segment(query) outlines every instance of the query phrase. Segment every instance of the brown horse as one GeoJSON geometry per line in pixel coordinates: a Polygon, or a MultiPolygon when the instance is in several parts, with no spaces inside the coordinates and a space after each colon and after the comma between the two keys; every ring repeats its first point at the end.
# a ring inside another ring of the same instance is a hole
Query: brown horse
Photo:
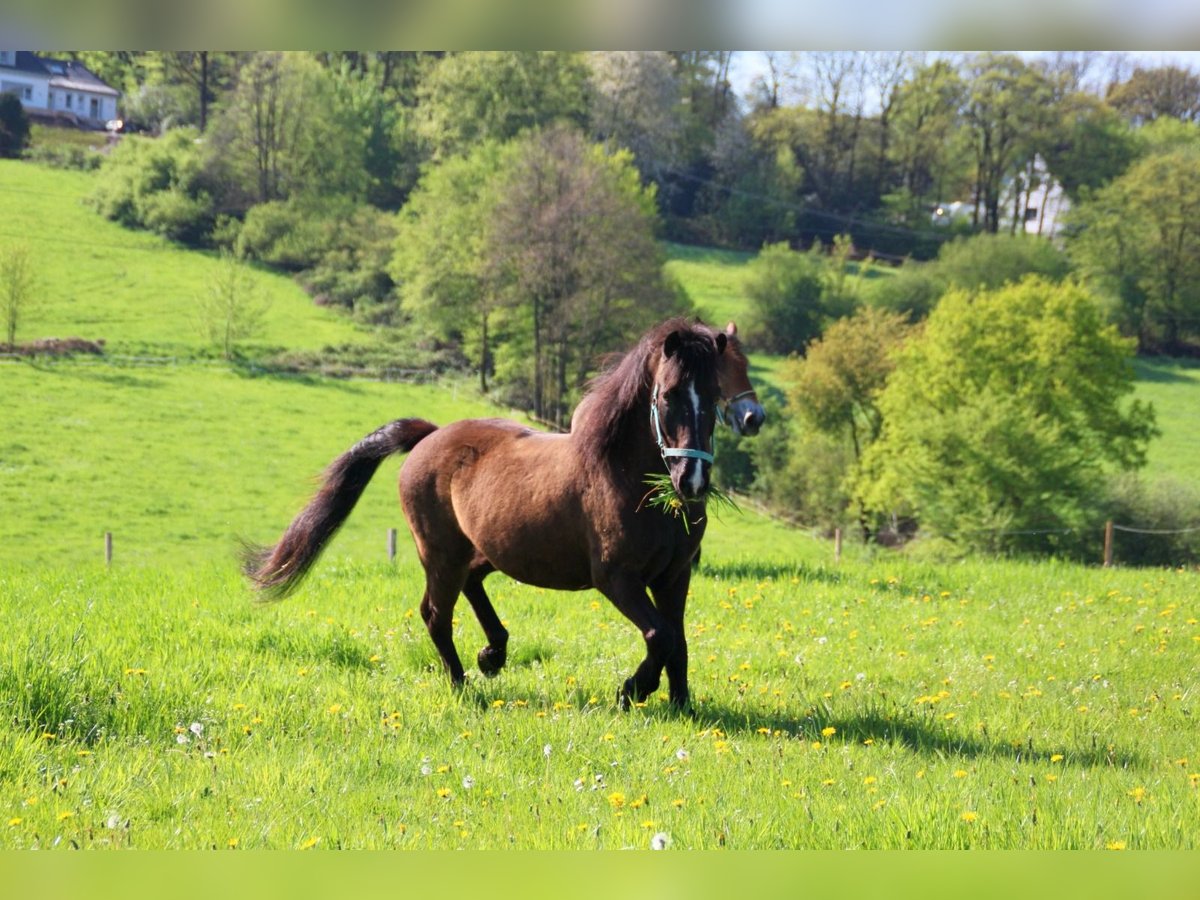
{"type": "Polygon", "coordinates": [[[646,656],[617,694],[623,707],[656,691],[665,667],[672,704],[688,704],[687,651],[683,620],[691,566],[705,529],[704,503],[709,484],[719,367],[731,335],[676,318],[657,327],[594,382],[576,410],[568,434],[547,434],[501,419],[462,420],[441,428],[421,419],[398,419],[367,436],[329,466],[321,489],[293,521],[275,547],[250,555],[246,573],[267,596],[284,596],[298,585],[326,543],[346,518],[382,460],[395,452],[410,453],[400,472],[400,498],[427,580],[420,612],[452,682],[462,684],[465,673],[452,639],[452,612],[460,592],[469,601],[489,641],[476,658],[482,672],[493,675],[505,664],[508,635],[482,586],[487,575],[498,570],[530,585],[563,590],[598,589],[636,626],[646,642],[646,656]],[[646,475],[666,470],[684,505],[689,524],[644,504],[646,475]]]}

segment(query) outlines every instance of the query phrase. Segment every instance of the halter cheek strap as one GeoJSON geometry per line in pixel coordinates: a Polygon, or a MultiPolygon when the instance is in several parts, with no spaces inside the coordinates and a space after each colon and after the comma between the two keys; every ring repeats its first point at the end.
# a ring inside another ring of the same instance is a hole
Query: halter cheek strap
{"type": "Polygon", "coordinates": [[[728,416],[728,411],[732,405],[741,399],[756,394],[755,390],[751,389],[739,393],[726,401],[723,408],[719,403],[716,408],[717,417],[721,424],[727,426],[731,425],[728,416]]]}
{"type": "Polygon", "coordinates": [[[672,457],[695,458],[712,464],[715,458],[713,454],[700,450],[695,449],[667,447],[662,433],[659,413],[657,404],[658,396],[658,385],[655,385],[652,395],[650,410],[651,420],[654,427],[656,442],[662,456],[665,460],[672,457]]]}

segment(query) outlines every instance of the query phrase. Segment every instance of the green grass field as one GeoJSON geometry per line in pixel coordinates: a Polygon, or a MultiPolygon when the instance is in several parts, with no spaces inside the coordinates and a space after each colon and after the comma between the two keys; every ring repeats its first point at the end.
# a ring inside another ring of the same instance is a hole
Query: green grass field
{"type": "MultiPolygon", "coordinates": [[[[69,234],[112,244],[111,255],[48,263],[44,322],[33,333],[109,337],[111,347],[173,349],[192,363],[150,368],[92,361],[0,362],[0,747],[0,846],[8,848],[599,848],[844,848],[1181,848],[1200,846],[1200,748],[1196,747],[1198,572],[1105,570],[1052,562],[975,561],[938,565],[852,546],[835,566],[829,544],[747,511],[711,522],[687,615],[695,717],[672,713],[659,695],[629,713],[618,712],[614,693],[642,655],[636,631],[597,593],[546,593],[495,575],[487,585],[512,634],[509,667],[493,681],[474,673],[461,693],[448,687],[416,610],[423,582],[395,500],[396,460],[385,464],[304,588],[283,604],[255,605],[236,570],[238,538],[272,542],[306,499],[321,468],[370,430],[400,415],[448,420],[501,413],[461,383],[420,386],[251,374],[200,361],[183,305],[162,302],[150,286],[202,280],[211,259],[108,224],[75,203],[89,176],[0,163],[0,195],[35,197],[1,232],[24,229],[48,237],[55,215],[69,234]],[[72,288],[123,270],[121,287],[51,313],[72,288]],[[386,528],[402,532],[395,564],[385,561],[386,528]],[[114,565],[101,565],[103,532],[114,532],[114,565]]],[[[1191,477],[1200,400],[1192,366],[1140,364],[1139,392],[1157,402],[1164,436],[1151,452],[1151,471],[1191,477]]],[[[289,280],[264,275],[288,307],[265,343],[289,348],[374,339],[331,311],[315,308],[289,280]]],[[[722,297],[741,259],[672,247],[673,265],[689,260],[693,296],[722,297]]],[[[465,603],[455,626],[461,656],[471,661],[483,638],[465,603]]],[[[755,358],[754,377],[767,383],[780,361],[755,358]]]]}
{"type": "MultiPolygon", "coordinates": [[[[0,242],[27,244],[38,271],[38,296],[18,334],[18,341],[36,338],[77,336],[90,340],[105,340],[108,353],[191,356],[203,349],[195,306],[217,271],[216,255],[187,250],[148,232],[131,231],[104,219],[82,201],[94,185],[95,174],[51,169],[20,161],[0,160],[0,193],[6,212],[0,227],[0,242]]],[[[261,270],[255,273],[255,290],[269,305],[262,336],[246,343],[247,352],[260,353],[271,348],[314,349],[351,343],[374,343],[377,338],[332,311],[316,307],[298,285],[286,276],[261,270]]]]}

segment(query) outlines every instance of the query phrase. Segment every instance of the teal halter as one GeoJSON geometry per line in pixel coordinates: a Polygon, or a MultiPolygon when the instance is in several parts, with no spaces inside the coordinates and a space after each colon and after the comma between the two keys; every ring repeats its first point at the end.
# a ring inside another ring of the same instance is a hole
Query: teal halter
{"type": "Polygon", "coordinates": [[[651,420],[654,427],[656,442],[664,461],[672,457],[695,458],[712,464],[715,458],[713,454],[702,450],[667,447],[662,432],[657,404],[659,388],[656,383],[652,394],[650,410],[651,420]]]}

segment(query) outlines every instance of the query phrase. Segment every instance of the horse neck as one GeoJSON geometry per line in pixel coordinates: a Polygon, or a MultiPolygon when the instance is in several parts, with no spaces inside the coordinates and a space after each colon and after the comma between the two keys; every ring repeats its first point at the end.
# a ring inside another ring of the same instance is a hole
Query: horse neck
{"type": "Polygon", "coordinates": [[[640,484],[644,475],[666,469],[652,433],[649,390],[639,391],[635,403],[615,420],[616,428],[611,431],[612,418],[603,414],[596,404],[603,402],[603,398],[593,395],[586,396],[580,404],[572,420],[571,437],[582,453],[591,457],[592,461],[608,469],[616,477],[624,473],[635,484],[640,484]]]}

